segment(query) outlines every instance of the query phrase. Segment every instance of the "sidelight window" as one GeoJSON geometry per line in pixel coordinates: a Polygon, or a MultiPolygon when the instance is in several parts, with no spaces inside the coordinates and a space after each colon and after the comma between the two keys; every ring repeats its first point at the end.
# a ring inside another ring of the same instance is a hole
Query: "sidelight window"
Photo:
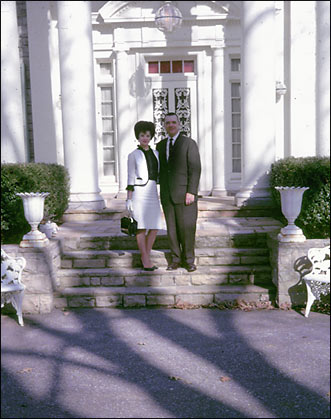
{"type": "Polygon", "coordinates": [[[115,145],[114,114],[114,103],[113,86],[106,86],[101,88],[101,108],[102,130],[102,138],[103,160],[103,176],[114,176],[115,178],[116,172],[115,145]]]}
{"type": "Polygon", "coordinates": [[[240,58],[231,58],[231,73],[232,78],[231,85],[231,131],[232,153],[232,173],[241,173],[241,88],[239,80],[240,62],[240,58]]]}

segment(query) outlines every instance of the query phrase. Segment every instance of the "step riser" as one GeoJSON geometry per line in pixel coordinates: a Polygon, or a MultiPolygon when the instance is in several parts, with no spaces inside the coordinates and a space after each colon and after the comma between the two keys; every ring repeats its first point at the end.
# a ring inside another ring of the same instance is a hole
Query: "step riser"
{"type": "MultiPolygon", "coordinates": [[[[234,217],[267,217],[271,216],[271,211],[264,209],[222,209],[218,210],[198,210],[198,221],[205,218],[234,217]]],[[[124,214],[126,210],[120,211],[110,211],[105,210],[100,212],[78,213],[64,213],[62,217],[62,221],[65,222],[105,220],[119,220],[124,214]]]]}
{"type": "Polygon", "coordinates": [[[175,294],[177,293],[161,294],[156,293],[151,295],[133,293],[124,295],[114,293],[109,295],[89,296],[76,295],[68,296],[60,296],[55,299],[55,307],[60,308],[68,307],[73,308],[85,307],[90,308],[97,307],[102,308],[123,307],[125,308],[163,306],[168,307],[177,306],[182,307],[195,305],[208,306],[213,306],[221,304],[225,302],[231,302],[241,300],[246,302],[259,303],[263,302],[266,303],[274,301],[275,297],[274,292],[265,291],[259,292],[237,292],[235,290],[232,292],[221,293],[217,292],[213,293],[175,294]]]}
{"type": "MultiPolygon", "coordinates": [[[[107,236],[103,237],[83,238],[68,238],[62,243],[64,252],[75,250],[133,250],[137,249],[137,243],[135,238],[126,236],[112,237],[107,236]]],[[[230,236],[225,235],[213,236],[196,236],[195,248],[266,248],[266,233],[257,233],[255,234],[241,234],[230,236]]],[[[169,249],[168,240],[166,236],[157,236],[152,249],[169,249]]]]}
{"type": "MultiPolygon", "coordinates": [[[[140,267],[140,255],[136,255],[130,258],[128,257],[108,257],[104,258],[100,257],[93,259],[94,258],[83,259],[85,258],[62,259],[61,263],[61,267],[65,269],[78,268],[78,269],[85,268],[104,268],[121,267],[123,268],[140,267]]],[[[215,257],[207,257],[197,256],[195,261],[198,266],[217,266],[240,265],[261,265],[270,263],[268,257],[261,256],[215,257]]],[[[161,257],[153,256],[151,258],[152,263],[161,267],[166,267],[170,260],[169,255],[161,257]]]]}
{"type": "MultiPolygon", "coordinates": [[[[140,257],[140,253],[138,249],[128,250],[124,250],[78,250],[65,252],[61,255],[65,259],[72,259],[76,258],[81,259],[87,259],[102,258],[106,257],[115,259],[122,258],[136,258],[140,257]]],[[[233,257],[256,256],[268,256],[269,252],[268,249],[262,248],[239,248],[241,249],[233,248],[199,248],[195,249],[195,256],[206,257],[226,257],[224,258],[233,257]]],[[[170,253],[170,249],[151,249],[151,257],[167,258],[170,253]]]]}
{"type": "Polygon", "coordinates": [[[72,287],[89,286],[116,287],[167,287],[189,285],[189,286],[212,285],[240,285],[255,284],[253,285],[271,284],[271,271],[269,266],[263,266],[258,270],[255,268],[253,272],[249,269],[241,268],[240,272],[228,267],[223,269],[223,272],[207,273],[200,273],[197,271],[193,274],[180,269],[178,273],[169,273],[159,270],[147,274],[145,271],[137,269],[136,273],[128,275],[123,272],[119,271],[110,275],[105,272],[82,272],[80,273],[75,270],[64,272],[59,276],[61,288],[72,287]]]}

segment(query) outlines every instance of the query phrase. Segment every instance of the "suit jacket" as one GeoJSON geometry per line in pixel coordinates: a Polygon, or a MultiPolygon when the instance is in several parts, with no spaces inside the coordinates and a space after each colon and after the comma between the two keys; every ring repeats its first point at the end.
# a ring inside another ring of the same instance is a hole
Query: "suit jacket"
{"type": "MultiPolygon", "coordinates": [[[[143,186],[147,184],[149,177],[147,162],[145,157],[144,152],[139,149],[136,149],[128,155],[128,185],[143,186]]],[[[158,151],[152,149],[157,159],[158,163],[158,171],[160,170],[159,155],[158,151]]]]}
{"type": "Polygon", "coordinates": [[[174,204],[185,204],[185,197],[187,192],[192,194],[197,195],[201,172],[201,165],[199,152],[197,144],[194,140],[186,136],[181,133],[175,141],[174,149],[171,157],[167,160],[166,154],[167,138],[157,144],[157,149],[159,153],[160,167],[160,194],[162,205],[166,204],[171,199],[174,204]]]}

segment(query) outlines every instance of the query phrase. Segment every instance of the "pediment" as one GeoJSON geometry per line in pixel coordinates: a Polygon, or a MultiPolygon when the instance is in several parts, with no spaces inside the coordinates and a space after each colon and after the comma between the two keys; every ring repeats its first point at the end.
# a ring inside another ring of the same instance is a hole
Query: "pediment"
{"type": "MultiPolygon", "coordinates": [[[[109,1],[99,10],[97,20],[99,22],[109,23],[122,22],[132,22],[153,21],[157,10],[165,3],[161,1],[109,1]]],[[[218,1],[173,1],[172,3],[179,8],[183,15],[183,19],[188,21],[192,20],[196,21],[203,20],[222,20],[227,19],[236,20],[240,18],[240,6],[241,2],[236,1],[232,2],[218,1]]]]}
{"type": "Polygon", "coordinates": [[[110,22],[128,21],[128,22],[145,20],[149,18],[150,20],[154,19],[155,14],[157,9],[160,7],[162,2],[146,1],[109,1],[99,10],[99,15],[105,23],[110,22]]]}

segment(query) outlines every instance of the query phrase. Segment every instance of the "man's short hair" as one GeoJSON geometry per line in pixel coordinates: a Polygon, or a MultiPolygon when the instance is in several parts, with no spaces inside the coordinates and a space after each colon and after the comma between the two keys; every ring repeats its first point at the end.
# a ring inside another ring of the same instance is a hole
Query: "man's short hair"
{"type": "Polygon", "coordinates": [[[170,112],[165,115],[163,120],[165,121],[165,118],[168,116],[176,116],[176,117],[179,123],[179,120],[180,122],[178,115],[174,112],[170,112]]]}

